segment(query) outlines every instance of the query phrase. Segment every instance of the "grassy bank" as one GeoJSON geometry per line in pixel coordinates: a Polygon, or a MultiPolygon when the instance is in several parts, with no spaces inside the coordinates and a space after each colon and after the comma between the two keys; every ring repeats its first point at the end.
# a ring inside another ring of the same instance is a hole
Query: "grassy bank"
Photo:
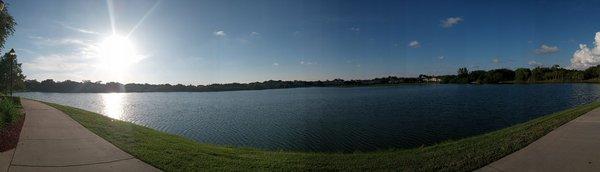
{"type": "Polygon", "coordinates": [[[309,153],[278,151],[267,151],[251,149],[232,148],[199,143],[182,137],[161,132],[127,122],[116,120],[94,113],[71,107],[48,103],[50,105],[64,112],[83,125],[98,135],[106,139],[125,151],[148,163],[166,171],[234,170],[241,169],[286,170],[391,170],[426,171],[467,171],[479,168],[505,156],[527,145],[556,128],[595,108],[600,107],[600,101],[548,115],[507,128],[486,134],[455,141],[451,141],[426,147],[402,150],[392,150],[363,153],[342,154],[338,153],[309,153]]]}

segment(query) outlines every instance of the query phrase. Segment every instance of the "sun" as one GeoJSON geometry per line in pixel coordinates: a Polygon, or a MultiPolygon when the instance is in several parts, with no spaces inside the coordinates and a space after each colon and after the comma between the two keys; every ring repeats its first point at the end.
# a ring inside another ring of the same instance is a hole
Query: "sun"
{"type": "Polygon", "coordinates": [[[126,69],[131,65],[139,61],[140,59],[136,52],[134,45],[128,38],[118,35],[113,35],[108,37],[100,43],[99,49],[100,53],[100,63],[101,67],[115,71],[122,71],[126,69]]]}

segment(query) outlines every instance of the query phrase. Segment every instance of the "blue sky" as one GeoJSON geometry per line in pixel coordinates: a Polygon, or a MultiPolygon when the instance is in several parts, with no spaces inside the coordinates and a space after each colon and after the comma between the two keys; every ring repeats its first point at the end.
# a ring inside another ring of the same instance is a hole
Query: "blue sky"
{"type": "Polygon", "coordinates": [[[333,1],[259,0],[255,1],[147,0],[108,1],[104,0],[56,0],[50,1],[28,0],[8,0],[10,12],[18,22],[17,31],[7,42],[5,49],[15,48],[28,79],[37,79],[111,81],[145,83],[169,83],[200,84],[261,81],[270,79],[288,80],[362,79],[389,76],[417,76],[421,74],[454,74],[458,66],[472,69],[512,68],[559,64],[564,67],[581,68],[600,63],[600,48],[595,47],[595,34],[599,31],[600,3],[591,1],[333,1]],[[115,33],[129,38],[135,49],[137,59],[124,70],[97,67],[101,58],[98,46],[113,33],[109,11],[113,13],[115,33]],[[585,43],[589,47],[579,47],[585,43]]]}

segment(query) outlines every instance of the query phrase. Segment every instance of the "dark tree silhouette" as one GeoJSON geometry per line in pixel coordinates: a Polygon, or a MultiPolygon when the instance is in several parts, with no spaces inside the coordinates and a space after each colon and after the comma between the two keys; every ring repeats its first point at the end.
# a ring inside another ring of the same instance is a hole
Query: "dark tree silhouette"
{"type": "MultiPolygon", "coordinates": [[[[23,79],[24,81],[25,77],[21,72],[21,64],[17,63],[16,55],[14,49],[11,49],[11,51],[3,55],[0,59],[0,91],[5,93],[9,92],[12,93],[12,90],[18,89],[22,89],[24,86],[23,79]]],[[[6,39],[14,33],[14,28],[16,24],[14,19],[8,12],[6,5],[2,4],[3,5],[0,11],[0,49],[1,51],[4,47],[6,39]]]]}
{"type": "Polygon", "coordinates": [[[14,28],[16,25],[17,24],[14,19],[8,12],[6,5],[5,5],[4,9],[0,10],[0,49],[1,51],[4,47],[4,44],[7,38],[13,34],[15,30],[14,29],[14,28]]]}
{"type": "Polygon", "coordinates": [[[531,76],[531,70],[527,68],[519,68],[515,70],[515,81],[518,82],[524,82],[528,81],[530,76],[531,76]]]}
{"type": "Polygon", "coordinates": [[[393,84],[416,83],[424,83],[423,78],[407,78],[390,76],[383,78],[377,78],[369,80],[348,80],[338,79],[322,81],[291,81],[271,80],[262,82],[242,83],[215,84],[207,85],[185,85],[179,84],[175,85],[167,84],[136,84],[138,83],[123,84],[115,82],[102,83],[101,81],[93,82],[86,80],[81,82],[77,82],[69,80],[57,82],[51,79],[44,80],[40,82],[36,80],[29,80],[25,81],[26,91],[49,92],[131,92],[197,92],[220,91],[249,90],[277,89],[284,88],[313,87],[331,87],[354,86],[386,85],[393,84]]]}
{"type": "Polygon", "coordinates": [[[15,51],[11,49],[10,53],[5,53],[0,59],[0,88],[3,93],[11,93],[15,90],[20,90],[24,88],[24,83],[25,77],[22,73],[21,64],[17,60],[16,56],[15,51]]]}
{"type": "Polygon", "coordinates": [[[441,76],[442,80],[442,83],[486,83],[490,84],[511,82],[520,83],[551,82],[595,82],[600,81],[600,65],[591,67],[587,69],[583,70],[567,69],[563,68],[558,65],[554,65],[551,67],[537,67],[532,69],[524,68],[519,68],[514,71],[509,69],[495,69],[487,71],[474,71],[466,75],[465,74],[468,70],[465,68],[460,68],[457,75],[451,75],[441,76]]]}
{"type": "Polygon", "coordinates": [[[221,91],[248,90],[278,89],[283,88],[314,87],[346,87],[361,86],[388,85],[412,83],[455,83],[464,84],[469,83],[488,84],[509,83],[513,82],[518,83],[553,82],[596,82],[600,81],[600,65],[583,70],[566,69],[556,65],[552,67],[537,67],[533,69],[519,68],[514,71],[509,69],[477,70],[469,73],[467,68],[460,68],[456,75],[433,76],[421,75],[415,78],[411,77],[399,77],[393,76],[363,80],[348,80],[338,79],[322,81],[290,81],[272,80],[261,82],[200,85],[142,84],[135,83],[125,84],[114,82],[103,83],[99,81],[94,82],[87,80],[81,82],[77,82],[69,80],[63,81],[56,81],[49,79],[40,82],[36,80],[29,80],[25,81],[26,91],[51,92],[198,92],[221,91]]]}

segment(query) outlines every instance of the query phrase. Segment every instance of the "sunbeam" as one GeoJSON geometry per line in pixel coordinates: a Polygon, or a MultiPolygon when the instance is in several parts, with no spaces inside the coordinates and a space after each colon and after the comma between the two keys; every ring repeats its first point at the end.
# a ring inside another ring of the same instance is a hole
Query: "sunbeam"
{"type": "Polygon", "coordinates": [[[112,0],[106,0],[108,8],[108,12],[110,20],[112,30],[112,34],[115,35],[116,33],[115,19],[114,16],[113,4],[112,0]]]}
{"type": "Polygon", "coordinates": [[[161,0],[157,0],[159,1],[156,1],[154,5],[153,4],[152,8],[147,11],[140,21],[139,20],[136,24],[130,31],[126,36],[127,38],[137,30],[137,29],[145,20],[155,9],[159,4],[160,4],[161,0]]]}

